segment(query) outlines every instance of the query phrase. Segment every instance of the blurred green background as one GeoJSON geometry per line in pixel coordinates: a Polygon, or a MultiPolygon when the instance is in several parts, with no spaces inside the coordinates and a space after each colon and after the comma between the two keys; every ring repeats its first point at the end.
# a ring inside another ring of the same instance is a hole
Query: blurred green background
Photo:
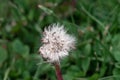
{"type": "Polygon", "coordinates": [[[38,52],[38,50],[41,45],[41,36],[45,26],[47,26],[53,23],[58,23],[63,24],[70,34],[74,35],[77,39],[76,45],[76,49],[73,51],[71,51],[69,56],[65,58],[61,61],[61,67],[64,80],[120,80],[120,0],[0,0],[0,80],[56,80],[55,72],[54,67],[49,64],[44,62],[42,58],[38,52]]]}

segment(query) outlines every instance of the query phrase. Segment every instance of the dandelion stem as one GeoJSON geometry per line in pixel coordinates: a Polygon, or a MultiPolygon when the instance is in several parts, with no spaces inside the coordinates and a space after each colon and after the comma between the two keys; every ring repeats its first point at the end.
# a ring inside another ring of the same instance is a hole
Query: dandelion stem
{"type": "Polygon", "coordinates": [[[61,72],[60,66],[59,63],[55,62],[54,64],[56,73],[57,79],[58,80],[63,80],[63,78],[61,72]]]}

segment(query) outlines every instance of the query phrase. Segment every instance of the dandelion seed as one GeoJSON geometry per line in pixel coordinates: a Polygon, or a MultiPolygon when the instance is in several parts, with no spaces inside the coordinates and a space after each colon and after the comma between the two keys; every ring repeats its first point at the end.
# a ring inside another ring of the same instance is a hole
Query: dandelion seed
{"type": "Polygon", "coordinates": [[[59,62],[59,60],[68,55],[69,51],[72,49],[74,49],[75,45],[75,38],[72,36],[66,33],[68,32],[65,30],[63,25],[58,24],[54,24],[49,26],[47,27],[49,28],[45,28],[43,34],[42,40],[43,44],[40,48],[39,51],[43,58],[47,60],[47,62],[51,62],[51,63],[55,62],[59,62]]]}

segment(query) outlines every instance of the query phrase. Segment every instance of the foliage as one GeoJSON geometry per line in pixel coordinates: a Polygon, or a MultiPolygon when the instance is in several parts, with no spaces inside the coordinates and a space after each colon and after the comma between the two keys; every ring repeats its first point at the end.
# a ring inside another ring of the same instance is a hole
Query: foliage
{"type": "Polygon", "coordinates": [[[66,0],[68,1],[62,0],[0,0],[0,80],[56,80],[54,68],[49,64],[44,62],[38,52],[38,50],[41,45],[41,35],[44,28],[50,24],[58,22],[64,24],[69,33],[73,35],[77,38],[76,46],[75,50],[70,52],[70,55],[61,61],[61,67],[64,80],[120,80],[120,25],[120,0],[66,0]]]}

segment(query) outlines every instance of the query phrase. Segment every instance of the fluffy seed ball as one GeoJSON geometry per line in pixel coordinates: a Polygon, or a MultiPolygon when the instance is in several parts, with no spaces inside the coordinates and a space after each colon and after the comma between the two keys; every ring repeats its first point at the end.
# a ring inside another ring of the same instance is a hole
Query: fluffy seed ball
{"type": "Polygon", "coordinates": [[[75,45],[75,38],[72,36],[68,34],[67,33],[65,30],[63,25],[56,24],[52,24],[54,25],[50,25],[47,29],[46,27],[45,30],[44,29],[42,40],[43,44],[40,48],[39,51],[43,58],[47,60],[49,62],[59,62],[60,59],[68,55],[68,52],[72,49],[74,49],[75,45]]]}

